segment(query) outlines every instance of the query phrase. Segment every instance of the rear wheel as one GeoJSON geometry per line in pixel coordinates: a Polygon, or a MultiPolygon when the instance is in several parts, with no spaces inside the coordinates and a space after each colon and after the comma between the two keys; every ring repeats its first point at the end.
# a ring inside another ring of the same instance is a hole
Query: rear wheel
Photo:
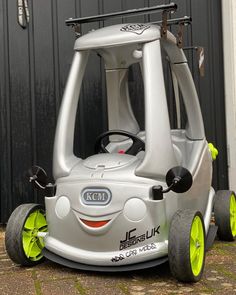
{"type": "Polygon", "coordinates": [[[168,250],[169,262],[171,271],[174,277],[180,281],[187,282],[195,282],[199,281],[202,275],[204,267],[205,259],[205,231],[202,213],[190,210],[180,210],[175,213],[172,219],[170,226],[169,237],[168,250]]]}
{"type": "Polygon", "coordinates": [[[6,230],[5,239],[6,250],[9,256],[15,263],[26,266],[32,266],[41,262],[43,258],[42,251],[44,245],[42,237],[38,237],[38,232],[47,232],[47,224],[44,210],[42,206],[38,204],[24,204],[19,206],[15,209],[11,215],[7,224],[6,230]]]}
{"type": "Polygon", "coordinates": [[[232,241],[235,239],[236,235],[236,199],[235,194],[233,191],[221,190],[216,193],[214,207],[214,211],[215,223],[218,227],[218,232],[217,232],[219,239],[227,241],[232,241]]]}

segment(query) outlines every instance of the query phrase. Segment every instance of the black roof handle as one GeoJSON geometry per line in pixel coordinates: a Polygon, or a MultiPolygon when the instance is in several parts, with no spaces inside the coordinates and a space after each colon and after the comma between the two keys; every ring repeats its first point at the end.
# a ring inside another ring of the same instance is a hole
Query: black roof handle
{"type": "Polygon", "coordinates": [[[103,21],[112,18],[114,18],[126,16],[141,15],[154,13],[159,11],[161,12],[165,11],[166,12],[175,12],[177,9],[177,4],[173,3],[169,3],[171,4],[166,4],[154,6],[128,10],[98,15],[79,18],[71,18],[65,21],[67,26],[73,26],[77,24],[90,23],[90,22],[103,21]]]}

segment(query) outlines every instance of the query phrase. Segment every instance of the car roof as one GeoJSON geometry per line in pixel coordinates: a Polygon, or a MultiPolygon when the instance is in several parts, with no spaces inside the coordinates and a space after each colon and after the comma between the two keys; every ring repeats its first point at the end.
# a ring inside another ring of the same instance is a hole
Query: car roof
{"type": "Polygon", "coordinates": [[[74,50],[81,50],[94,49],[108,47],[112,47],[132,44],[137,43],[143,43],[153,41],[161,38],[161,28],[157,25],[137,23],[131,23],[129,24],[119,24],[106,27],[91,31],[85,35],[76,40],[74,50]]]}

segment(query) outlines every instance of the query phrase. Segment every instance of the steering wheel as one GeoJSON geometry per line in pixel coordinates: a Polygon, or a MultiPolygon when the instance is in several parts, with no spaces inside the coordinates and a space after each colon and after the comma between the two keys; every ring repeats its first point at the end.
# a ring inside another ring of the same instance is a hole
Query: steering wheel
{"type": "Polygon", "coordinates": [[[142,140],[137,136],[129,132],[121,130],[110,130],[108,131],[103,133],[97,137],[95,145],[95,153],[103,152],[104,153],[109,153],[109,152],[106,148],[104,143],[104,139],[112,135],[121,135],[127,137],[132,140],[133,143],[132,144],[125,152],[125,154],[134,155],[135,155],[141,151],[144,151],[145,149],[145,144],[143,140],[142,140]]]}

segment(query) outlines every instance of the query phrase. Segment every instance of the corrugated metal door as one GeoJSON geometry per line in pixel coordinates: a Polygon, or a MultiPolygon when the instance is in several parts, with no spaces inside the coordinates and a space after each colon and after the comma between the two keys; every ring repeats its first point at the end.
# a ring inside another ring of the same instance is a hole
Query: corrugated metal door
{"type": "MultiPolygon", "coordinates": [[[[51,173],[52,155],[55,126],[60,103],[73,54],[74,33],[71,28],[65,27],[64,20],[70,17],[90,15],[159,4],[170,1],[138,0],[119,0],[115,1],[107,0],[53,0],[29,1],[30,23],[26,29],[22,29],[17,22],[17,0],[0,0],[0,110],[1,114],[0,137],[0,150],[1,154],[0,171],[0,222],[6,222],[11,211],[18,205],[25,202],[42,202],[43,200],[30,186],[25,179],[25,172],[33,164],[37,163],[51,173]]],[[[216,188],[227,188],[227,171],[225,129],[223,70],[221,18],[221,0],[176,0],[179,7],[177,16],[191,15],[193,19],[192,27],[186,30],[185,41],[185,46],[200,45],[205,47],[206,69],[206,74],[204,78],[199,78],[195,53],[188,52],[189,61],[193,72],[200,98],[205,124],[207,138],[216,144],[220,152],[219,159],[215,164],[214,183],[216,188]]],[[[87,79],[83,86],[82,97],[80,104],[80,118],[77,123],[76,132],[79,131],[79,137],[75,144],[75,151],[82,156],[92,153],[95,137],[107,128],[106,109],[104,89],[99,86],[104,83],[104,78],[98,58],[94,57],[86,74],[87,79]]],[[[139,97],[139,82],[135,81],[136,71],[135,66],[130,77],[132,97],[139,97]]],[[[139,22],[150,19],[147,17],[136,17],[132,18],[123,18],[122,22],[139,22]]],[[[143,110],[143,104],[137,98],[134,103],[136,114],[141,114],[143,110]]],[[[97,23],[82,26],[83,32],[103,25],[103,23],[97,23]]],[[[105,25],[120,22],[121,18],[113,21],[106,21],[105,25]]],[[[158,16],[152,14],[151,21],[158,16]]],[[[142,114],[139,119],[143,125],[142,114]]]]}

